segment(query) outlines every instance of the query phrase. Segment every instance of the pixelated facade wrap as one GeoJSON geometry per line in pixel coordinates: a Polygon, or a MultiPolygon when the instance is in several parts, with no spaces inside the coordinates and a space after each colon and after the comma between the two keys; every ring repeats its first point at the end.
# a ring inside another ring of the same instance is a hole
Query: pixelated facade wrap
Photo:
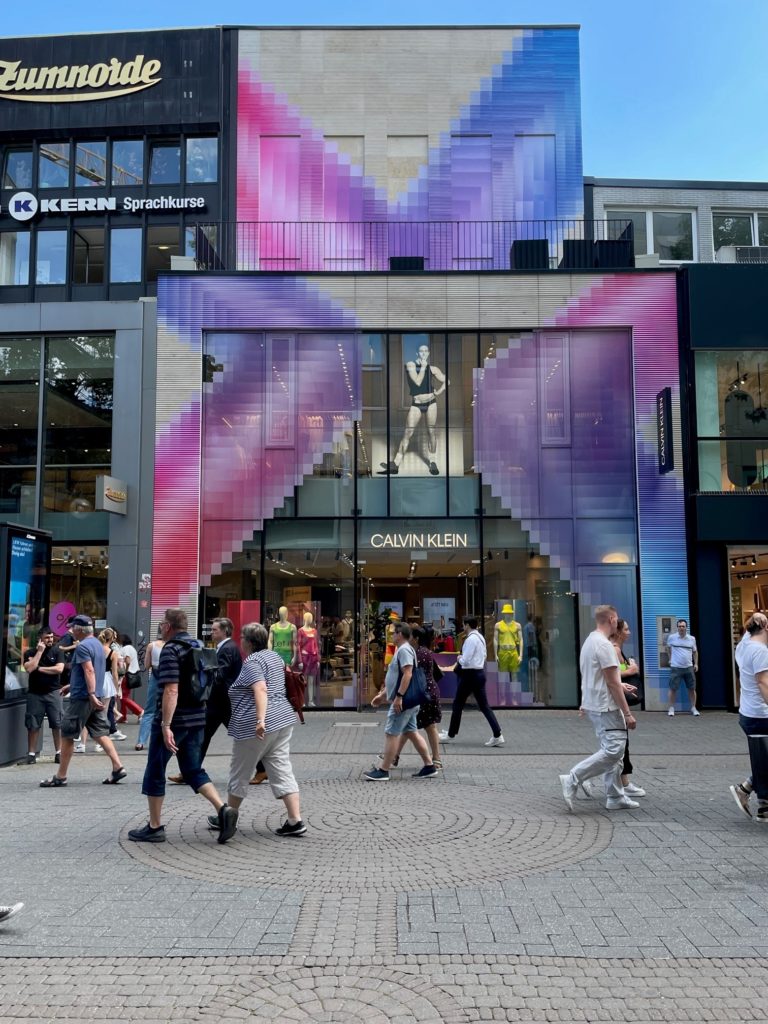
{"type": "Polygon", "coordinates": [[[262,224],[239,251],[241,269],[352,270],[364,257],[367,269],[387,269],[387,256],[412,255],[415,238],[428,267],[466,269],[508,265],[511,236],[507,230],[474,237],[472,252],[457,225],[468,221],[503,222],[583,216],[578,37],[577,29],[464,30],[340,32],[330,30],[292,33],[240,32],[237,131],[237,221],[262,224]],[[406,147],[408,140],[425,139],[425,157],[400,193],[388,196],[388,177],[409,165],[391,155],[397,141],[406,147]],[[424,224],[443,221],[449,234],[425,230],[423,236],[366,232],[361,222],[424,224]],[[357,224],[334,232],[293,232],[284,225],[296,222],[324,225],[357,224]],[[357,154],[363,167],[344,148],[349,140],[360,140],[357,154]]]}

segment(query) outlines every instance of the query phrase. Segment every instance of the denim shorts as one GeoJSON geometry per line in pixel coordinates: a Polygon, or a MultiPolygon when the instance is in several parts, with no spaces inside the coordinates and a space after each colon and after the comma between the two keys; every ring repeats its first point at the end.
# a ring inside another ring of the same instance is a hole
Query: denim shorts
{"type": "Polygon", "coordinates": [[[692,667],[684,668],[679,668],[671,667],[670,672],[669,689],[676,693],[679,690],[681,683],[684,683],[688,690],[695,690],[695,675],[692,667]]]}
{"type": "Polygon", "coordinates": [[[404,710],[399,713],[395,713],[393,709],[393,705],[390,705],[385,726],[385,735],[400,735],[411,732],[417,732],[417,719],[419,708],[418,706],[410,709],[404,710]]]}
{"type": "MultiPolygon", "coordinates": [[[[186,783],[197,793],[203,785],[211,781],[209,775],[201,768],[204,725],[188,727],[174,727],[172,731],[178,750],[176,755],[180,771],[186,783]]],[[[159,714],[152,724],[149,749],[142,787],[143,796],[158,797],[165,795],[166,781],[165,771],[173,754],[165,747],[159,714]]]]}

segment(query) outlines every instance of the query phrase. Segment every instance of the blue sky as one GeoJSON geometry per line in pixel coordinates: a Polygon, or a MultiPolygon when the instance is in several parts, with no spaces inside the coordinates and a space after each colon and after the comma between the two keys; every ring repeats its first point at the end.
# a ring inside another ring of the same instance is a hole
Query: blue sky
{"type": "Polygon", "coordinates": [[[768,75],[765,70],[765,49],[768,36],[768,0],[523,0],[458,2],[371,0],[364,6],[344,0],[269,6],[270,16],[263,5],[232,0],[211,4],[196,0],[136,0],[131,4],[95,4],[81,0],[37,0],[32,18],[22,4],[5,4],[0,29],[5,36],[204,25],[335,24],[581,24],[583,150],[585,174],[607,177],[685,178],[768,181],[768,134],[764,128],[768,103],[768,75]]]}

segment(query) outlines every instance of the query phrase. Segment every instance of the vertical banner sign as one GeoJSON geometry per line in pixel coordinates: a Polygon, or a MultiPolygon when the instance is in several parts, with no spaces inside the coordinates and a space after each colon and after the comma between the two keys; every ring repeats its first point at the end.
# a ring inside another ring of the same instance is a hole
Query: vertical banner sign
{"type": "Polygon", "coordinates": [[[666,387],[656,395],[657,421],[658,451],[658,465],[660,476],[674,470],[674,462],[672,428],[672,395],[670,387],[666,387]]]}

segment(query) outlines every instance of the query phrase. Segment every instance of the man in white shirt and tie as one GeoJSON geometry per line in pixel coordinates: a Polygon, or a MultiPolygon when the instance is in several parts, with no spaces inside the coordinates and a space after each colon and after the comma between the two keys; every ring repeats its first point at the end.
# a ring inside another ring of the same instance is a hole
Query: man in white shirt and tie
{"type": "Polygon", "coordinates": [[[503,746],[505,742],[497,719],[489,705],[486,693],[485,663],[487,658],[486,640],[478,630],[478,619],[474,616],[465,616],[463,622],[465,637],[461,652],[452,670],[458,675],[458,684],[456,694],[454,698],[449,729],[440,733],[439,738],[443,741],[455,739],[459,732],[464,705],[470,696],[474,696],[478,707],[485,717],[492,731],[492,737],[483,745],[491,747],[503,746]]]}

